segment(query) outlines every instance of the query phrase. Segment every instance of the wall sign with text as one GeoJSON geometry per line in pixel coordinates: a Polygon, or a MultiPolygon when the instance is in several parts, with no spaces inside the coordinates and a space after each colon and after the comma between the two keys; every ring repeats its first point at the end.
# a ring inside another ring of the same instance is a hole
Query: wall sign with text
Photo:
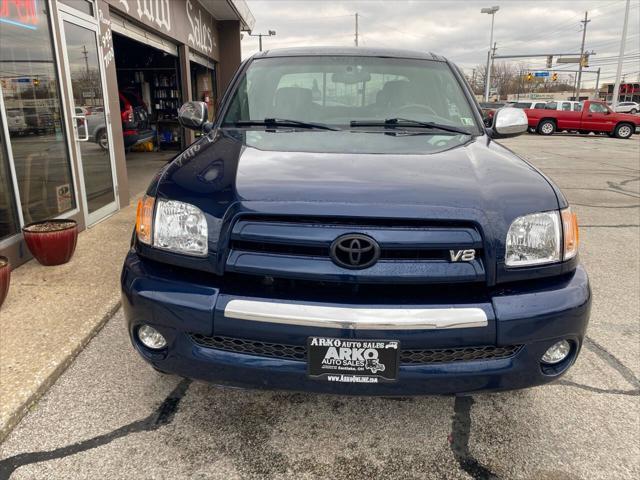
{"type": "Polygon", "coordinates": [[[219,60],[219,54],[217,34],[217,22],[205,8],[196,0],[104,0],[112,7],[158,32],[168,36],[215,60],[219,60]]]}

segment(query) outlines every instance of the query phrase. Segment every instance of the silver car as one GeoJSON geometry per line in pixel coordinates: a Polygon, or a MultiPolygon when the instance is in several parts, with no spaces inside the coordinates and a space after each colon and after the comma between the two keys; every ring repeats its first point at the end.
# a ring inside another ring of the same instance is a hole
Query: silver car
{"type": "MultiPolygon", "coordinates": [[[[102,108],[95,107],[91,109],[84,107],[75,107],[75,113],[80,116],[84,116],[87,126],[87,133],[90,140],[96,143],[106,151],[108,148],[108,141],[105,116],[104,111],[102,108]]],[[[78,119],[78,128],[83,130],[84,126],[81,125],[82,119],[78,119]]]]}
{"type": "Polygon", "coordinates": [[[628,101],[624,102],[619,102],[615,109],[615,112],[622,113],[629,113],[634,114],[640,112],[640,104],[635,102],[628,101]]]}

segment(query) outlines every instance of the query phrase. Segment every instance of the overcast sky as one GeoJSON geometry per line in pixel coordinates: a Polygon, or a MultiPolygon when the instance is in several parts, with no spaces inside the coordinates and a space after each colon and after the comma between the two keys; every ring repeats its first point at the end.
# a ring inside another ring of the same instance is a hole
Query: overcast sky
{"type": "MultiPolygon", "coordinates": [[[[402,48],[431,51],[446,56],[470,73],[473,67],[486,61],[490,30],[490,15],[480,13],[481,8],[499,4],[500,8],[495,17],[494,39],[497,43],[497,54],[566,53],[579,52],[582,34],[580,21],[588,10],[591,21],[587,27],[586,50],[594,50],[597,54],[592,58],[590,71],[602,67],[601,82],[610,82],[614,79],[626,0],[490,0],[486,1],[394,0],[375,1],[275,0],[246,0],[256,19],[254,33],[265,33],[269,30],[276,30],[277,36],[263,39],[263,49],[298,46],[325,45],[354,46],[354,13],[359,13],[360,46],[402,48]]],[[[640,0],[631,0],[631,6],[623,70],[627,79],[637,81],[640,74],[640,0]]],[[[245,34],[242,43],[243,56],[247,57],[258,50],[258,38],[245,34]]],[[[526,68],[544,67],[545,58],[517,60],[526,68]]],[[[585,87],[594,85],[595,75],[585,74],[585,87]]],[[[576,69],[577,65],[563,65],[560,69],[576,69]]]]}

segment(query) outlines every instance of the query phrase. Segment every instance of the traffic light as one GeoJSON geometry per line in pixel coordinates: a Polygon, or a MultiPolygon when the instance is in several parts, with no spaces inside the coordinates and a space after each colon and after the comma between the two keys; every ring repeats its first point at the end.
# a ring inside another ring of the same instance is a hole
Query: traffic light
{"type": "Polygon", "coordinates": [[[589,67],[589,54],[584,54],[581,58],[581,59],[580,63],[583,68],[585,67],[589,67]]]}
{"type": "Polygon", "coordinates": [[[36,87],[38,87],[40,83],[40,80],[37,78],[33,78],[33,85],[36,87]]]}
{"type": "Polygon", "coordinates": [[[552,75],[551,79],[553,82],[557,81],[558,77],[558,75],[555,71],[552,75]]]}
{"type": "Polygon", "coordinates": [[[532,81],[533,77],[533,74],[530,72],[529,72],[526,77],[527,82],[528,81],[532,81]]]}

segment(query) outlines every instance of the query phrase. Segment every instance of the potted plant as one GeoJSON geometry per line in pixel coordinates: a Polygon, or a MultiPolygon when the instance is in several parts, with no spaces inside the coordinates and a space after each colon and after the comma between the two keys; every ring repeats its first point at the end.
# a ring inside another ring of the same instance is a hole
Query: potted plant
{"type": "Polygon", "coordinates": [[[9,287],[10,279],[10,275],[11,269],[8,258],[0,255],[0,307],[1,307],[7,295],[9,287]]]}
{"type": "Polygon", "coordinates": [[[28,224],[22,228],[25,241],[29,249],[35,258],[43,265],[48,266],[64,264],[70,260],[75,250],[78,232],[76,220],[67,219],[61,219],[59,220],[47,220],[28,224]]]}

